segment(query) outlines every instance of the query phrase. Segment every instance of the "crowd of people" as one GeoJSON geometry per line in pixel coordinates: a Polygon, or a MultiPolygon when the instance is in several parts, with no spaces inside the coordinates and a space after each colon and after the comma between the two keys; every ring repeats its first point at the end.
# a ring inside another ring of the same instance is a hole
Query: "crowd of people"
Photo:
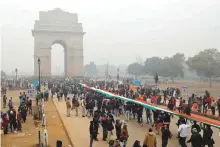
{"type": "Polygon", "coordinates": [[[7,133],[12,132],[17,133],[18,131],[22,131],[22,124],[26,122],[27,119],[26,118],[28,114],[32,114],[32,100],[28,98],[25,92],[22,93],[22,91],[19,96],[19,105],[16,111],[16,108],[13,102],[13,98],[11,97],[8,99],[5,93],[3,96],[3,108],[1,111],[1,129],[3,130],[4,134],[9,134],[7,133]]]}
{"type": "MultiPolygon", "coordinates": [[[[151,110],[143,107],[143,106],[128,102],[121,101],[121,100],[112,98],[110,99],[90,89],[85,88],[76,83],[68,85],[67,83],[61,86],[55,85],[51,86],[56,88],[55,92],[63,91],[74,94],[72,98],[65,96],[63,92],[59,95],[58,100],[61,101],[63,96],[65,97],[67,110],[67,116],[71,117],[71,110],[75,109],[77,117],[79,114],[79,108],[82,108],[82,117],[92,117],[89,130],[90,134],[90,147],[92,147],[93,141],[97,141],[99,126],[102,125],[102,139],[108,143],[110,147],[126,147],[127,142],[129,139],[129,134],[127,128],[127,122],[135,118],[141,127],[145,123],[149,124],[150,126],[149,130],[144,139],[143,144],[138,140],[135,141],[133,147],[157,147],[157,141],[156,136],[161,134],[162,140],[162,147],[167,147],[169,139],[173,136],[169,129],[172,118],[172,115],[166,112],[158,110],[151,110]],[[112,140],[112,134],[115,129],[116,140],[112,140]],[[123,115],[124,115],[125,120],[116,119],[123,115]],[[147,116],[145,121],[143,115],[147,116]]],[[[164,101],[168,100],[168,108],[171,110],[178,108],[180,112],[183,112],[190,115],[192,105],[189,101],[188,105],[180,98],[179,106],[177,106],[175,93],[179,96],[180,94],[171,88],[163,91],[164,97],[163,102],[160,94],[162,90],[144,87],[138,87],[136,91],[129,87],[131,86],[121,84],[116,87],[114,83],[98,82],[90,81],[85,83],[92,87],[105,90],[132,99],[141,98],[141,99],[155,104],[166,103],[164,101]]],[[[198,125],[196,121],[192,122],[184,118],[180,117],[177,123],[177,127],[179,143],[181,147],[187,147],[186,143],[191,143],[191,147],[205,147],[203,146],[213,147],[214,141],[212,137],[213,132],[210,126],[201,123],[198,125]],[[187,136],[190,135],[188,131],[191,127],[191,137],[186,141],[187,136]],[[203,129],[203,135],[199,134],[203,129]]],[[[193,95],[189,99],[193,99],[193,95]]]]}
{"type": "Polygon", "coordinates": [[[181,94],[179,89],[178,88],[174,88],[168,87],[168,88],[164,90],[148,88],[144,87],[140,88],[138,86],[138,91],[140,95],[142,95],[141,99],[145,101],[148,97],[152,103],[157,104],[167,104],[169,109],[172,110],[178,109],[180,113],[181,112],[185,112],[183,111],[186,110],[186,112],[189,116],[191,110],[208,115],[208,111],[210,110],[213,116],[216,116],[216,109],[218,113],[218,116],[220,116],[220,98],[218,99],[214,99],[207,90],[202,98],[202,96],[197,96],[194,94],[193,94],[186,100],[181,97],[181,94]],[[179,101],[177,104],[177,100],[179,101]]]}
{"type": "MultiPolygon", "coordinates": [[[[180,90],[177,88],[168,88],[164,90],[156,88],[141,86],[134,89],[130,85],[124,84],[117,85],[116,82],[92,81],[85,79],[76,79],[72,80],[58,79],[49,81],[48,82],[48,86],[52,98],[56,98],[60,101],[66,100],[67,117],[71,117],[71,110],[74,110],[76,117],[87,117],[91,118],[89,130],[90,136],[90,147],[93,147],[93,141],[98,141],[98,135],[103,135],[102,136],[102,140],[107,142],[110,147],[126,147],[129,139],[128,125],[126,124],[131,120],[137,120],[137,123],[142,127],[145,123],[149,125],[149,129],[144,138],[144,142],[140,142],[138,139],[133,143],[133,147],[157,147],[157,135],[161,135],[162,143],[162,147],[167,147],[168,145],[169,139],[173,137],[172,133],[170,130],[170,125],[172,121],[172,115],[164,111],[145,108],[143,106],[129,102],[124,101],[114,98],[109,98],[102,94],[98,93],[79,84],[81,82],[85,83],[89,86],[108,91],[112,93],[132,99],[142,100],[157,105],[166,104],[168,109],[173,110],[178,109],[180,113],[184,113],[191,116],[191,110],[195,108],[195,103],[198,105],[197,110],[206,113],[210,109],[214,112],[213,107],[219,111],[220,107],[220,100],[213,100],[207,90],[202,100],[202,108],[199,104],[198,99],[193,93],[188,99],[187,103],[181,96],[180,90]],[[99,134],[99,129],[102,128],[102,133],[99,134]]],[[[176,122],[178,134],[177,138],[181,147],[186,147],[188,142],[193,147],[213,147],[214,143],[215,143],[212,136],[213,132],[211,126],[196,122],[197,121],[192,122],[180,116],[177,122],[176,122]],[[186,139],[191,133],[191,137],[187,140],[186,139]],[[191,132],[188,132],[189,128],[191,128],[191,132]]],[[[32,101],[27,97],[25,91],[19,95],[20,104],[16,112],[12,98],[7,98],[5,93],[3,97],[3,108],[8,111],[1,112],[1,122],[5,135],[10,131],[15,133],[22,130],[22,123],[26,123],[26,115],[32,113],[32,101]]],[[[39,94],[39,98],[43,98],[46,102],[49,97],[49,91],[44,90],[39,94]]]]}

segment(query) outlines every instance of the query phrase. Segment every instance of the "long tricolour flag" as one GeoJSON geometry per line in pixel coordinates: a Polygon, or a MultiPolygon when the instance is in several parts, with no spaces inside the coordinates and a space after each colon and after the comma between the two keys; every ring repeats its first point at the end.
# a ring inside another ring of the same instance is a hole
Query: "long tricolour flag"
{"type": "Polygon", "coordinates": [[[197,116],[194,115],[192,116],[181,113],[176,112],[178,111],[171,111],[167,109],[163,108],[161,108],[145,101],[139,100],[135,100],[127,98],[122,96],[116,95],[107,91],[99,89],[92,87],[87,86],[86,84],[81,84],[80,82],[80,85],[86,88],[90,89],[106,96],[106,97],[119,99],[125,101],[130,102],[141,105],[146,108],[153,110],[160,110],[177,116],[181,116],[186,118],[190,120],[201,122],[205,124],[207,124],[219,129],[220,129],[220,123],[215,121],[212,121],[212,120],[197,116]]]}

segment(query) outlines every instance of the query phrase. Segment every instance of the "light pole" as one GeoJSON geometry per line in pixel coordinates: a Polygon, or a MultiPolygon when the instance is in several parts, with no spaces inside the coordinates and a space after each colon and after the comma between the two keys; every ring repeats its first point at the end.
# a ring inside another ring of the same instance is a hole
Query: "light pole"
{"type": "Polygon", "coordinates": [[[17,88],[17,77],[18,69],[16,67],[15,71],[16,75],[16,80],[15,78],[16,82],[15,81],[16,84],[15,85],[17,88]]]}
{"type": "Polygon", "coordinates": [[[38,60],[39,72],[39,82],[38,89],[39,87],[39,92],[41,92],[41,88],[40,75],[40,66],[41,62],[39,57],[38,59],[37,62],[38,60]]]}
{"type": "Polygon", "coordinates": [[[109,65],[108,67],[108,62],[106,65],[105,74],[106,78],[105,76],[105,88],[107,85],[107,80],[109,75],[108,71],[109,65]]]}
{"type": "Polygon", "coordinates": [[[119,68],[117,68],[117,88],[118,90],[119,80],[119,68]]]}

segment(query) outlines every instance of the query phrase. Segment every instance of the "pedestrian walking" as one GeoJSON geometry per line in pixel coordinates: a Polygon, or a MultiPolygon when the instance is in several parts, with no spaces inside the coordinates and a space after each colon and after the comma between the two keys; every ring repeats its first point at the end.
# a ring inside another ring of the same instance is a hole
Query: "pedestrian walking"
{"type": "Polygon", "coordinates": [[[66,103],[67,113],[67,117],[70,117],[71,106],[70,99],[68,96],[66,103]]]}
{"type": "Polygon", "coordinates": [[[157,146],[157,142],[155,133],[153,132],[152,128],[150,128],[148,133],[146,133],[145,138],[143,143],[143,147],[156,147],[157,146]]]}

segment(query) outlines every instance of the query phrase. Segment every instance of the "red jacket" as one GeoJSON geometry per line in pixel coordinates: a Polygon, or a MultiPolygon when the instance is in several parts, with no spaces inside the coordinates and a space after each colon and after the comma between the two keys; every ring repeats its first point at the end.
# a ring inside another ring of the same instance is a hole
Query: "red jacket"
{"type": "Polygon", "coordinates": [[[211,105],[212,101],[212,98],[210,97],[207,99],[208,105],[211,105]]]}
{"type": "Polygon", "coordinates": [[[174,105],[175,107],[176,103],[176,99],[172,99],[172,105],[174,105]]]}
{"type": "Polygon", "coordinates": [[[8,126],[7,125],[9,121],[8,117],[6,116],[4,116],[2,122],[3,120],[2,125],[2,127],[8,126]]]}
{"type": "Polygon", "coordinates": [[[21,115],[19,111],[17,114],[17,120],[21,120],[21,115]]]}

